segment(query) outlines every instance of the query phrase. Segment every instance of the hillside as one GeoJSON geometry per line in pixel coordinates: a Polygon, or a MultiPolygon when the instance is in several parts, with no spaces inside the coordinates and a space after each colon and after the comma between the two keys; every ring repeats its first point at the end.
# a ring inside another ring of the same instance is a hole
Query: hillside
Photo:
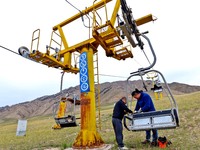
{"type": "MultiPolygon", "coordinates": [[[[26,136],[22,137],[15,136],[17,127],[17,119],[10,119],[3,122],[2,123],[0,119],[0,140],[0,150],[59,150],[63,150],[67,148],[71,148],[77,136],[80,131],[81,126],[66,128],[59,130],[52,130],[52,126],[55,125],[55,120],[51,117],[47,116],[38,117],[28,118],[28,123],[27,127],[26,136]]],[[[173,143],[167,147],[166,150],[199,150],[200,144],[200,111],[199,102],[200,92],[195,92],[195,93],[176,95],[176,101],[179,108],[179,112],[180,126],[174,129],[159,130],[159,136],[166,136],[168,140],[169,140],[173,143]]],[[[112,124],[111,117],[113,108],[113,104],[109,104],[111,105],[102,106],[101,115],[101,130],[97,129],[106,144],[113,144],[114,146],[111,150],[117,150],[117,145],[112,124]]],[[[161,148],[153,148],[148,145],[141,144],[145,137],[145,131],[137,132],[128,131],[125,127],[123,131],[124,138],[124,142],[130,150],[157,150],[161,148]]],[[[166,101],[165,97],[163,100],[159,100],[153,101],[157,108],[162,108],[166,101]]],[[[78,118],[77,123],[82,122],[78,118]]]]}
{"type": "MultiPolygon", "coordinates": [[[[67,92],[71,95],[68,95],[72,98],[73,94],[79,95],[79,86],[74,86],[76,87],[71,87],[67,89],[64,89],[62,93],[58,93],[41,97],[34,100],[21,103],[10,106],[0,107],[0,119],[6,119],[13,118],[17,119],[26,118],[37,116],[52,115],[53,109],[53,104],[57,101],[59,101],[61,97],[66,95],[67,92]]],[[[126,96],[127,95],[127,82],[125,81],[117,81],[113,82],[108,82],[100,84],[100,91],[101,105],[103,105],[113,103],[124,95],[126,96]]],[[[200,86],[193,86],[181,83],[173,82],[175,83],[170,83],[169,86],[173,94],[176,95],[188,93],[192,93],[198,91],[200,91],[200,86]]],[[[131,84],[136,85],[134,86],[138,88],[144,90],[141,85],[142,85],[140,80],[136,80],[138,81],[132,81],[131,84]]],[[[148,90],[152,95],[151,86],[151,81],[145,81],[148,90]]],[[[129,94],[132,90],[131,88],[128,92],[129,94]]]]}

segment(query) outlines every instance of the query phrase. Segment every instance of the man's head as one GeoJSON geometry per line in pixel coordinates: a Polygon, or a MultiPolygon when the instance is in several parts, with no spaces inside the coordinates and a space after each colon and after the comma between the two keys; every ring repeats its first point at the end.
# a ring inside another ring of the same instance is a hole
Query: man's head
{"type": "Polygon", "coordinates": [[[138,100],[140,98],[141,94],[142,91],[141,91],[136,88],[131,94],[133,98],[134,98],[138,100]]]}
{"type": "Polygon", "coordinates": [[[127,101],[126,97],[123,97],[121,98],[124,103],[125,103],[126,105],[127,101]]]}

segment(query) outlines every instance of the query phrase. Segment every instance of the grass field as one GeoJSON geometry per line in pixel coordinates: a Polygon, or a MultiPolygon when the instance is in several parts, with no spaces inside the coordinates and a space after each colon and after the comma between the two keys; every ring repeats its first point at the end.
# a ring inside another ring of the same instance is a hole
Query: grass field
{"type": "MultiPolygon", "coordinates": [[[[80,130],[80,127],[66,128],[59,130],[52,130],[52,125],[55,125],[54,120],[51,115],[44,117],[39,117],[29,118],[28,121],[26,136],[20,137],[16,136],[17,120],[0,120],[0,150],[41,150],[45,149],[52,148],[64,149],[68,147],[71,147],[76,137],[80,130]]],[[[185,95],[175,96],[179,109],[180,127],[175,129],[163,130],[159,130],[159,136],[165,136],[173,143],[166,149],[175,150],[200,150],[200,92],[189,94],[185,95]]],[[[111,122],[111,118],[113,106],[113,105],[102,106],[101,117],[102,122],[101,125],[101,129],[99,132],[105,143],[114,144],[113,150],[117,149],[115,138],[111,122]]],[[[145,131],[137,132],[127,131],[124,127],[124,144],[131,149],[139,150],[144,149],[160,149],[158,148],[152,148],[139,143],[144,140],[145,136],[145,131]]],[[[157,109],[161,109],[169,106],[168,100],[164,99],[154,101],[157,109]]],[[[133,107],[135,104],[133,102],[133,107]]]]}

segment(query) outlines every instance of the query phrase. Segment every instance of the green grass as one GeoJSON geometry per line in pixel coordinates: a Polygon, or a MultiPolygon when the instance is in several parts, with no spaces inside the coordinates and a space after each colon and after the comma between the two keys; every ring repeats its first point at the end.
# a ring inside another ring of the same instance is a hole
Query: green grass
{"type": "MultiPolygon", "coordinates": [[[[20,137],[16,137],[17,120],[1,120],[0,125],[0,150],[41,150],[50,148],[54,148],[64,149],[68,147],[71,147],[80,130],[80,127],[66,128],[59,130],[52,130],[52,126],[55,124],[54,119],[50,116],[43,117],[39,117],[29,118],[28,120],[26,136],[20,137]]],[[[163,130],[159,130],[159,136],[166,136],[173,143],[166,149],[173,150],[193,150],[200,149],[200,92],[197,93],[175,96],[179,109],[180,127],[173,129],[163,130]]],[[[105,143],[110,144],[114,144],[113,150],[117,147],[113,130],[111,120],[113,104],[105,106],[102,106],[101,117],[101,129],[99,132],[105,143]]],[[[124,142],[126,145],[128,147],[135,150],[150,149],[160,149],[158,148],[152,148],[139,143],[145,139],[145,131],[137,132],[127,131],[124,127],[124,142]]],[[[157,109],[168,108],[170,105],[169,101],[165,98],[162,100],[154,100],[157,109]]],[[[134,107],[135,103],[136,102],[132,103],[132,107],[134,107]]]]}

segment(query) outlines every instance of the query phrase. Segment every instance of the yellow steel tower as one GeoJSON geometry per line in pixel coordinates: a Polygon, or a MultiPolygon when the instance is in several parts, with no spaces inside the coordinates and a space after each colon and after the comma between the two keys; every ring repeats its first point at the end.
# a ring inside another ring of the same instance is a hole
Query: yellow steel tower
{"type": "MultiPolygon", "coordinates": [[[[112,15],[110,19],[108,19],[106,4],[113,0],[105,0],[97,1],[95,0],[92,6],[86,8],[86,9],[62,22],[53,27],[53,30],[50,42],[50,45],[46,47],[46,53],[43,53],[38,50],[39,41],[40,37],[40,31],[39,29],[33,32],[32,42],[30,51],[25,47],[21,47],[18,52],[23,56],[32,60],[48,66],[49,67],[58,68],[66,72],[76,73],[74,74],[80,73],[80,80],[81,102],[81,129],[79,134],[74,142],[73,147],[77,148],[92,147],[99,147],[104,143],[100,135],[97,131],[96,127],[95,100],[95,95],[94,76],[93,55],[98,52],[97,48],[101,45],[101,46],[105,51],[107,57],[112,57],[118,60],[124,60],[127,58],[132,58],[133,56],[130,48],[123,45],[123,40],[119,34],[119,30],[124,29],[124,26],[120,28],[118,26],[114,27],[117,15],[121,4],[120,0],[116,0],[113,10],[112,15]],[[89,13],[93,14],[92,37],[83,41],[72,46],[69,46],[65,36],[62,28],[72,22],[79,18],[83,15],[88,15],[89,13]],[[72,56],[75,52],[80,54],[79,63],[79,69],[76,64],[78,63],[72,64],[72,56]],[[105,13],[104,16],[101,17],[97,11],[104,9],[105,13]],[[52,47],[52,43],[57,44],[58,48],[52,48],[52,47]],[[56,35],[59,40],[53,40],[56,35]],[[51,54],[52,49],[55,53],[51,54]],[[34,42],[36,46],[34,49],[34,42]],[[64,47],[64,49],[60,48],[64,47]]],[[[152,16],[151,14],[133,21],[136,23],[137,27],[138,26],[153,20],[152,16]]],[[[136,46],[133,42],[132,47],[136,46]]],[[[126,30],[124,30],[124,31],[126,35],[126,30]]]]}

